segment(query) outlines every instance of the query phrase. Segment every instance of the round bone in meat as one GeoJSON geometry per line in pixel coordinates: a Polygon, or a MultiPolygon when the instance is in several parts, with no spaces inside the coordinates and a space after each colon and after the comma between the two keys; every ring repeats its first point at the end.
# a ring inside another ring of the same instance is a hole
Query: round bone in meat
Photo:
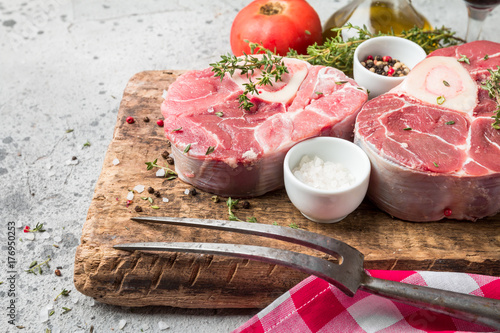
{"type": "Polygon", "coordinates": [[[211,68],[186,72],[169,87],[161,107],[166,137],[171,141],[176,170],[180,179],[205,191],[223,196],[242,197],[258,196],[283,187],[283,162],[286,152],[296,143],[308,138],[319,136],[334,136],[352,140],[355,118],[367,98],[367,92],[340,71],[330,67],[314,66],[302,61],[284,58],[289,73],[271,87],[263,87],[259,95],[249,96],[254,106],[248,111],[239,108],[238,98],[243,92],[242,86],[244,79],[236,74],[232,77],[227,74],[222,80],[214,75],[211,68]]]}

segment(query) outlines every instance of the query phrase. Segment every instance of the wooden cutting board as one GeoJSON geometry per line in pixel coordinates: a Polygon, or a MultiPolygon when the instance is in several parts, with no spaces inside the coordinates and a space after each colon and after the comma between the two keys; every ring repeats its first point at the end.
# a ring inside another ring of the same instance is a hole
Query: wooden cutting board
{"type": "MultiPolygon", "coordinates": [[[[302,273],[286,268],[247,260],[216,256],[174,253],[130,253],[112,249],[113,244],[128,242],[161,241],[197,241],[249,243],[266,246],[276,246],[306,253],[312,252],[276,241],[228,233],[180,227],[143,224],[129,220],[134,216],[170,216],[221,219],[228,219],[227,198],[223,198],[217,203],[211,200],[212,194],[199,191],[196,196],[184,192],[192,187],[181,181],[156,177],[155,170],[147,170],[145,163],[157,159],[159,163],[167,163],[160,153],[169,150],[162,128],[156,125],[156,120],[161,118],[160,107],[163,91],[183,72],[179,71],[149,71],[139,73],[132,77],[125,90],[118,114],[114,137],[109,147],[88,213],[75,259],[74,282],[79,291],[104,303],[129,306],[161,305],[188,308],[263,308],[307,276],[302,273]],[[146,191],[135,195],[133,202],[127,205],[126,194],[137,185],[150,186],[161,193],[160,199],[146,191]],[[125,121],[128,116],[135,117],[135,123],[129,124],[125,121]],[[140,198],[154,198],[153,204],[140,198]],[[134,206],[140,206],[143,212],[136,212],[134,206]],[[113,159],[119,159],[119,164],[113,165],[113,159]],[[144,117],[149,117],[149,122],[143,121],[144,117]]],[[[364,253],[366,269],[451,271],[500,275],[500,214],[477,222],[446,221],[430,223],[411,223],[392,218],[367,201],[340,223],[332,224],[319,224],[311,222],[302,216],[289,201],[283,189],[249,200],[250,208],[238,208],[234,213],[243,220],[253,216],[261,223],[285,226],[296,224],[299,228],[331,236],[347,243],[364,253]]]]}

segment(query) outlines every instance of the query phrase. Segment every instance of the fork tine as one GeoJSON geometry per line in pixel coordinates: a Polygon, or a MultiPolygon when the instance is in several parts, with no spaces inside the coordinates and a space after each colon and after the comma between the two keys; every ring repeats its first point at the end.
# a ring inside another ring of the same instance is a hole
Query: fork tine
{"type": "Polygon", "coordinates": [[[302,230],[272,225],[236,222],[223,220],[216,220],[170,217],[135,217],[131,219],[138,222],[145,222],[185,226],[198,227],[210,229],[227,231],[253,235],[280,240],[318,250],[338,258],[340,268],[333,277],[337,281],[348,288],[353,293],[358,289],[364,276],[363,272],[363,254],[354,248],[338,240],[322,235],[302,230]]]}
{"type": "Polygon", "coordinates": [[[128,243],[115,245],[113,248],[128,251],[156,251],[197,253],[228,256],[241,258],[255,260],[267,263],[280,265],[292,268],[306,273],[315,275],[336,286],[348,296],[353,296],[358,288],[357,286],[352,286],[352,280],[333,279],[332,277],[341,276],[341,266],[326,260],[316,257],[300,253],[280,249],[257,246],[220,243],[168,242],[147,242],[143,243],[128,243]]]}
{"type": "Polygon", "coordinates": [[[280,240],[318,250],[325,253],[340,259],[340,262],[344,262],[347,257],[352,260],[359,258],[362,264],[364,256],[361,252],[345,243],[330,237],[303,230],[271,225],[252,223],[245,223],[222,220],[202,219],[171,217],[133,217],[132,220],[138,222],[145,222],[185,226],[194,226],[209,229],[229,231],[238,233],[255,235],[268,238],[280,240]]]}

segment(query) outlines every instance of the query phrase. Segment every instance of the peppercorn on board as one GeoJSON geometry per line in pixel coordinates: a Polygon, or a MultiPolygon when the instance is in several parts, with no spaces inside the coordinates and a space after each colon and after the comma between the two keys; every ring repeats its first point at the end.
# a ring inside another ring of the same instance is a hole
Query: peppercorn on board
{"type": "MultiPolygon", "coordinates": [[[[160,305],[187,308],[263,308],[307,276],[288,268],[241,259],[208,255],[173,253],[130,253],[113,249],[114,244],[130,242],[167,241],[197,241],[243,243],[283,248],[314,255],[313,251],[279,241],[232,233],[132,222],[130,218],[136,216],[170,216],[217,219],[228,219],[227,197],[214,202],[212,194],[198,190],[195,196],[190,191],[192,187],[178,179],[171,180],[156,176],[156,169],[147,170],[146,163],[158,159],[157,164],[169,166],[161,153],[169,149],[162,128],[155,123],[161,118],[160,107],[163,92],[183,71],[148,71],[136,74],[130,79],[122,98],[113,139],[109,146],[82,232],[81,243],[78,247],[75,258],[74,283],[79,291],[104,303],[126,306],[160,305]],[[141,193],[135,192],[132,202],[127,202],[127,194],[137,185],[144,185],[146,189],[141,193]],[[160,196],[147,192],[148,187],[152,187],[160,196]],[[134,124],[127,123],[127,117],[134,117],[134,124]],[[141,207],[142,211],[137,212],[135,206],[141,207]]],[[[360,250],[365,256],[365,269],[458,271],[500,276],[500,215],[474,222],[446,221],[423,223],[411,223],[392,218],[367,201],[340,223],[332,224],[318,224],[308,220],[290,203],[284,189],[250,199],[248,209],[240,203],[232,212],[243,221],[253,218],[262,223],[296,227],[334,237],[360,250]]]]}

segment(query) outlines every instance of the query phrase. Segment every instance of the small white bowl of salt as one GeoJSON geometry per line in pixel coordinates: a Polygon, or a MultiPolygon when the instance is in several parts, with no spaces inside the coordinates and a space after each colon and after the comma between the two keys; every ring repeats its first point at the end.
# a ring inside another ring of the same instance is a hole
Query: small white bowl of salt
{"type": "Polygon", "coordinates": [[[316,137],[298,143],[289,150],[284,159],[284,181],[287,194],[294,206],[308,219],[320,223],[332,223],[340,221],[355,210],[362,203],[367,191],[371,167],[369,159],[362,149],[353,143],[343,139],[331,137],[316,137]]]}

